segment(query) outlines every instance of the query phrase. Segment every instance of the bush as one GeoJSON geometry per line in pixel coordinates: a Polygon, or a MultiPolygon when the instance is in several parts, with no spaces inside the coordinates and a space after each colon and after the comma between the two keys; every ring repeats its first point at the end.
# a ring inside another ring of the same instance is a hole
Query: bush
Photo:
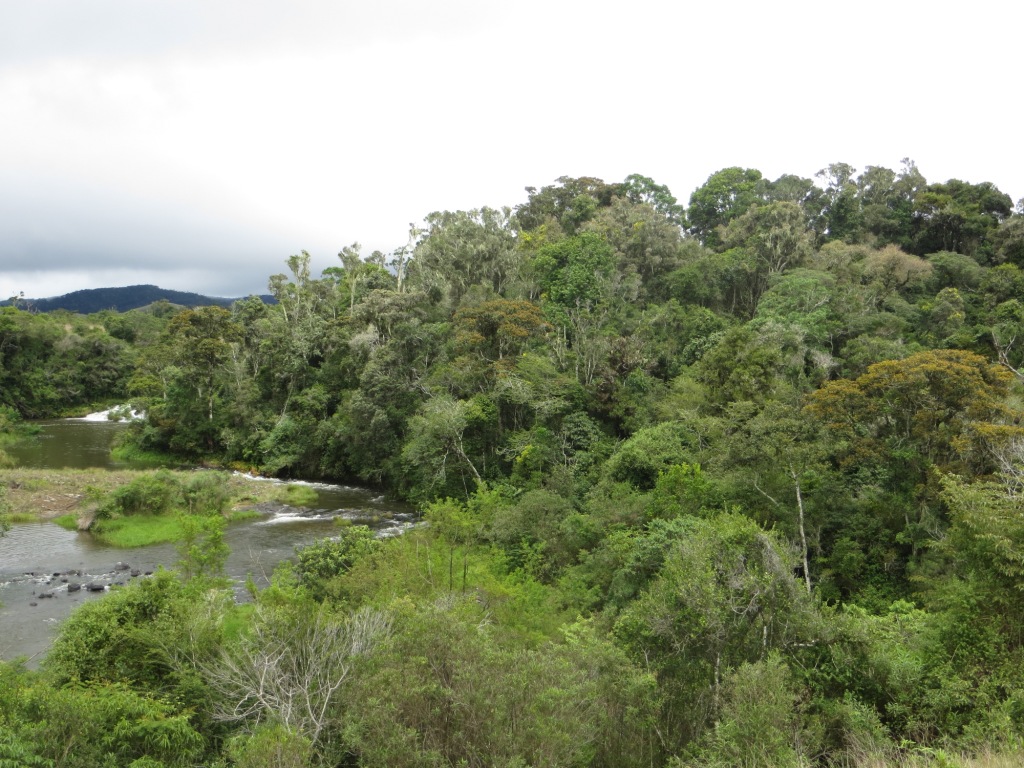
{"type": "Polygon", "coordinates": [[[810,765],[803,753],[797,704],[798,700],[788,667],[774,654],[762,661],[741,665],[726,680],[721,715],[712,732],[702,740],[690,761],[673,763],[678,768],[682,766],[700,766],[710,768],[793,768],[810,765]]]}
{"type": "Polygon", "coordinates": [[[161,470],[153,473],[145,473],[111,493],[97,511],[97,518],[102,519],[143,514],[161,514],[169,511],[180,496],[180,485],[176,477],[168,471],[161,470]]]}
{"type": "Polygon", "coordinates": [[[189,514],[216,515],[223,514],[230,499],[230,493],[228,485],[228,475],[222,472],[202,471],[191,474],[181,487],[181,496],[184,502],[186,510],[189,514]]]}
{"type": "Polygon", "coordinates": [[[328,595],[328,584],[331,580],[349,570],[356,561],[376,550],[381,545],[370,529],[363,525],[354,525],[344,529],[339,537],[332,539],[324,539],[297,550],[297,570],[303,583],[316,599],[322,599],[328,595]]]}

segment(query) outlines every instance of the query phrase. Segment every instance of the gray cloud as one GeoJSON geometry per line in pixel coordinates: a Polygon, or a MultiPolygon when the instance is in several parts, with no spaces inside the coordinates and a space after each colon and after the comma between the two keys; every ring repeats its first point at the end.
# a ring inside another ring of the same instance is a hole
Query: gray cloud
{"type": "Polygon", "coordinates": [[[909,154],[929,179],[991,180],[1012,196],[1024,194],[1024,156],[1007,147],[1019,128],[1015,104],[997,75],[1017,66],[1016,31],[1024,11],[1005,12],[999,25],[989,23],[981,0],[967,17],[920,13],[910,4],[863,0],[855,13],[805,0],[724,4],[527,0],[513,5],[464,0],[356,2],[349,0],[89,0],[0,3],[0,294],[18,290],[37,298],[84,287],[145,282],[221,295],[261,291],[291,253],[310,250],[317,270],[335,263],[339,248],[358,239],[368,251],[404,245],[408,224],[435,210],[518,204],[524,187],[545,185],[561,175],[594,175],[615,181],[637,171],[668,185],[682,201],[715,170],[732,165],[756,166],[771,178],[785,172],[809,176],[832,161],[895,166],[909,154]],[[956,42],[958,55],[940,77],[922,61],[922,50],[941,50],[956,42]],[[950,102],[951,84],[972,107],[935,111],[950,102]]]}

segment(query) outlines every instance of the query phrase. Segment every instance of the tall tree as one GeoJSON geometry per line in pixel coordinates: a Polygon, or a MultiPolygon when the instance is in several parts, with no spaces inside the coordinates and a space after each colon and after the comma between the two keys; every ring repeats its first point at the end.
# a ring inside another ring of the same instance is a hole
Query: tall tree
{"type": "Polygon", "coordinates": [[[521,258],[516,247],[516,233],[512,225],[510,209],[481,208],[473,211],[435,212],[426,217],[427,232],[415,248],[413,266],[419,287],[429,292],[434,291],[445,298],[450,309],[456,309],[466,292],[474,285],[481,286],[497,295],[504,295],[518,277],[521,266],[521,258]]]}
{"type": "Polygon", "coordinates": [[[729,167],[712,174],[704,184],[692,193],[687,211],[687,219],[691,232],[706,245],[717,248],[720,244],[719,228],[725,226],[732,220],[740,216],[753,206],[760,204],[763,200],[764,183],[761,172],[755,169],[745,169],[738,167],[729,167]]]}

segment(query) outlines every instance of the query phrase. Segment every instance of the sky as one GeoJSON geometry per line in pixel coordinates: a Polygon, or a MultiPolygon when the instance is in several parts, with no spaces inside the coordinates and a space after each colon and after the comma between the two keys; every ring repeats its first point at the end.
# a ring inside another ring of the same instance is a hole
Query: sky
{"type": "Polygon", "coordinates": [[[769,179],[787,173],[810,177],[832,162],[899,168],[909,156],[929,181],[991,181],[1016,201],[1024,196],[1024,152],[1020,152],[1019,45],[1024,6],[1015,0],[957,3],[909,0],[731,2],[527,0],[501,4],[484,0],[88,0],[0,0],[0,297],[46,298],[85,288],[146,284],[219,296],[265,293],[269,275],[286,271],[287,257],[308,250],[315,272],[339,264],[337,253],[349,243],[387,252],[406,244],[409,226],[433,212],[525,203],[525,187],[550,185],[560,176],[594,176],[613,183],[637,172],[668,186],[683,203],[716,170],[734,165],[759,169],[769,179]]]}

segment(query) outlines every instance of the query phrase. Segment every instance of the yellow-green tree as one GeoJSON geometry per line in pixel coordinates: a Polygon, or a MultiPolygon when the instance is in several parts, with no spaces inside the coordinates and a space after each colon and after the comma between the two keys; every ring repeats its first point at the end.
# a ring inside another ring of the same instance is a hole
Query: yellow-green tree
{"type": "Polygon", "coordinates": [[[865,374],[856,379],[831,382],[809,396],[807,410],[845,443],[841,458],[844,463],[889,461],[898,456],[949,470],[971,469],[982,471],[988,463],[985,447],[987,428],[1011,421],[1012,415],[1004,401],[1011,375],[1008,371],[977,354],[962,350],[929,350],[898,360],[883,361],[870,366],[865,374]]]}

